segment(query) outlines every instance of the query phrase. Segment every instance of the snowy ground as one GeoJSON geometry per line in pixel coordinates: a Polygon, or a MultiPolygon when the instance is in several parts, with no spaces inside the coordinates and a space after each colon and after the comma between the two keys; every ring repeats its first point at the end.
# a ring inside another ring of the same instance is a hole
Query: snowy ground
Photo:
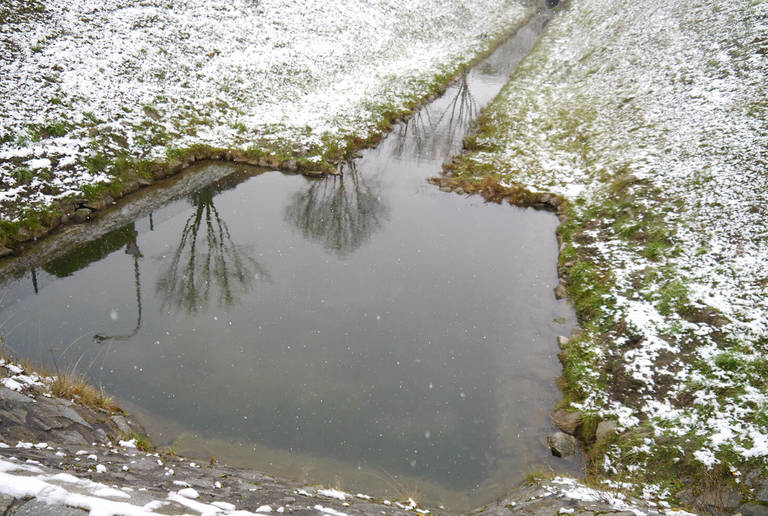
{"type": "Polygon", "coordinates": [[[441,81],[488,48],[527,16],[530,10],[508,0],[431,1],[373,0],[369,2],[254,0],[152,0],[138,3],[109,0],[11,0],[0,6],[0,163],[0,222],[23,219],[25,210],[82,190],[82,186],[110,181],[136,160],[165,160],[169,150],[204,144],[231,149],[253,147],[284,150],[318,160],[357,137],[366,139],[376,132],[386,115],[396,115],[440,86],[441,81]]]}
{"type": "MultiPolygon", "coordinates": [[[[656,478],[674,489],[688,488],[697,471],[736,483],[750,493],[742,479],[749,473],[765,476],[768,457],[768,99],[768,2],[761,0],[610,2],[598,0],[574,0],[548,27],[548,31],[480,122],[477,136],[456,172],[464,178],[492,175],[505,185],[522,185],[534,191],[556,192],[570,201],[569,221],[563,226],[561,262],[568,277],[568,290],[583,320],[586,333],[569,341],[565,371],[572,406],[603,418],[616,418],[623,429],[649,427],[651,432],[628,432],[633,437],[596,447],[596,461],[603,473],[623,480],[656,478]]],[[[665,493],[649,486],[647,495],[665,493]]]]}

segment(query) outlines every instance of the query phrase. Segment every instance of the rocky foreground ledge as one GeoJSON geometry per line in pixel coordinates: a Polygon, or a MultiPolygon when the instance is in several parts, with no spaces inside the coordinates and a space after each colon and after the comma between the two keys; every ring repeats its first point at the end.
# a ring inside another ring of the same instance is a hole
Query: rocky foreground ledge
{"type": "MultiPolygon", "coordinates": [[[[199,463],[187,458],[142,450],[143,428],[124,413],[89,407],[53,396],[47,387],[52,379],[26,372],[18,365],[0,361],[0,515],[95,515],[204,514],[261,514],[266,513],[321,514],[334,516],[361,515],[454,514],[449,508],[424,507],[413,500],[385,500],[366,495],[285,481],[254,471],[213,463],[199,463]]],[[[492,506],[479,508],[472,514],[501,516],[515,514],[552,515],[556,514],[605,515],[664,514],[672,510],[614,493],[591,489],[571,479],[555,478],[518,486],[507,498],[492,506]]]]}

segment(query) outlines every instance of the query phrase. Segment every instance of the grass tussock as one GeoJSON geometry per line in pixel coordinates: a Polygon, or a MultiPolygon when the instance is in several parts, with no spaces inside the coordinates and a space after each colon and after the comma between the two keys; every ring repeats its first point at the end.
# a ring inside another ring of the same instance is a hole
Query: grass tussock
{"type": "Polygon", "coordinates": [[[75,373],[64,373],[54,376],[50,386],[50,391],[53,396],[77,401],[88,407],[110,411],[119,411],[121,410],[111,397],[107,395],[102,387],[96,387],[87,383],[84,375],[79,375],[75,373]]]}

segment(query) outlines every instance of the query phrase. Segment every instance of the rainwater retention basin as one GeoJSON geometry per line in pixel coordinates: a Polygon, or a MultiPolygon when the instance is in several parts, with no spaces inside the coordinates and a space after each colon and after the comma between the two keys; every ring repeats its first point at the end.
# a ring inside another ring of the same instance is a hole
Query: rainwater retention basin
{"type": "Polygon", "coordinates": [[[443,193],[424,179],[440,174],[442,162],[460,150],[462,137],[480,110],[496,95],[521,57],[528,52],[545,21],[538,16],[499,49],[372,149],[345,165],[342,176],[313,179],[222,163],[204,163],[159,187],[150,188],[91,223],[56,234],[27,255],[0,264],[0,314],[7,351],[51,367],[81,372],[143,420],[157,445],[172,445],[177,452],[258,469],[310,483],[318,482],[389,498],[413,498],[458,510],[480,506],[500,496],[534,468],[577,471],[578,464],[552,458],[543,440],[552,427],[548,417],[558,398],[555,336],[569,332],[574,320],[570,307],[551,294],[556,282],[556,218],[550,213],[485,203],[479,198],[443,193]]]}

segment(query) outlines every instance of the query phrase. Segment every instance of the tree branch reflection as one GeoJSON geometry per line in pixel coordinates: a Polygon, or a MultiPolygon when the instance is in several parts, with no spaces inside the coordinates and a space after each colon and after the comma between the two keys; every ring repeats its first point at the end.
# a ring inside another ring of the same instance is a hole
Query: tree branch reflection
{"type": "Polygon", "coordinates": [[[380,228],[388,217],[388,209],[377,192],[363,181],[361,175],[357,173],[354,161],[348,161],[345,167],[345,174],[338,176],[331,176],[321,180],[313,180],[306,191],[296,193],[284,212],[285,220],[295,226],[306,238],[320,243],[326,248],[341,256],[354,252],[380,228]]]}
{"type": "Polygon", "coordinates": [[[453,96],[447,98],[447,102],[441,102],[430,104],[417,112],[399,130],[395,154],[399,157],[410,155],[428,159],[435,159],[451,154],[446,152],[466,131],[477,117],[478,113],[478,105],[470,90],[466,74],[452,88],[453,96]]]}
{"type": "Polygon", "coordinates": [[[133,229],[132,237],[126,245],[125,254],[129,255],[133,257],[134,273],[134,281],[137,309],[137,321],[133,330],[125,334],[119,335],[115,335],[95,334],[93,338],[97,342],[103,342],[107,340],[127,341],[134,337],[141,328],[142,320],[142,313],[141,284],[139,262],[139,258],[143,257],[137,243],[137,239],[138,233],[133,229]]]}
{"type": "Polygon", "coordinates": [[[160,297],[163,310],[183,310],[189,313],[196,313],[206,307],[213,301],[220,307],[228,308],[236,304],[241,296],[250,291],[256,281],[270,279],[269,272],[251,256],[250,250],[233,242],[228,226],[218,212],[213,199],[216,191],[212,186],[190,195],[190,200],[194,208],[182,231],[179,243],[166,269],[160,274],[156,283],[156,290],[160,297]]]}

